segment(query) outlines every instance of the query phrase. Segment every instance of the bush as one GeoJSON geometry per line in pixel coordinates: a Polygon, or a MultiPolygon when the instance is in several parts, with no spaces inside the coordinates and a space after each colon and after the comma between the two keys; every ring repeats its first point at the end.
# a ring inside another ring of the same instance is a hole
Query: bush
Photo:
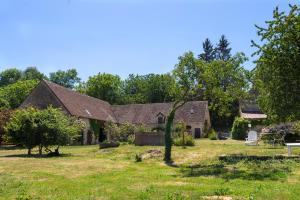
{"type": "Polygon", "coordinates": [[[119,142],[109,141],[105,141],[99,144],[99,146],[100,149],[110,148],[119,147],[120,145],[120,143],[119,142]]]}
{"type": "Polygon", "coordinates": [[[194,138],[190,135],[186,133],[185,132],[184,137],[178,137],[174,139],[173,144],[176,146],[193,146],[195,145],[195,141],[194,138]]]}
{"type": "Polygon", "coordinates": [[[4,138],[5,129],[4,129],[6,125],[9,121],[10,118],[12,114],[12,111],[10,110],[0,110],[0,146],[2,142],[3,142],[4,138]]]}
{"type": "Polygon", "coordinates": [[[213,129],[211,129],[208,134],[208,138],[211,140],[217,140],[217,134],[215,130],[213,129]]]}
{"type": "Polygon", "coordinates": [[[118,126],[118,125],[112,122],[107,122],[105,125],[105,133],[106,131],[108,138],[107,136],[108,141],[113,141],[126,142],[133,143],[134,137],[134,135],[138,128],[134,125],[129,123],[122,124],[118,126]]]}
{"type": "Polygon", "coordinates": [[[247,137],[248,124],[251,122],[249,121],[239,117],[237,117],[234,121],[231,132],[232,138],[232,139],[243,140],[247,137]]]}

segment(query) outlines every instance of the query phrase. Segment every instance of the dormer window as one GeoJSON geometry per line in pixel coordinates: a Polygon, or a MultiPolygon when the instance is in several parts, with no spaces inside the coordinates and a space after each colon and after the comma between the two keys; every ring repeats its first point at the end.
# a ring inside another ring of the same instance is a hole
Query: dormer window
{"type": "Polygon", "coordinates": [[[163,124],[164,122],[164,117],[160,116],[158,116],[158,124],[163,124]]]}
{"type": "Polygon", "coordinates": [[[165,122],[165,116],[161,113],[160,112],[157,116],[157,123],[160,124],[164,124],[165,122]]]}

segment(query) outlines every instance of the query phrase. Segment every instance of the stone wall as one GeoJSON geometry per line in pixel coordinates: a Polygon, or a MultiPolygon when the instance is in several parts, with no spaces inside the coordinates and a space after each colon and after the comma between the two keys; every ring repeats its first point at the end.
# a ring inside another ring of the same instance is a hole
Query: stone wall
{"type": "Polygon", "coordinates": [[[135,133],[135,139],[134,144],[138,146],[142,146],[146,145],[151,146],[163,146],[165,138],[164,137],[164,133],[162,132],[151,132],[149,133],[135,133]]]}

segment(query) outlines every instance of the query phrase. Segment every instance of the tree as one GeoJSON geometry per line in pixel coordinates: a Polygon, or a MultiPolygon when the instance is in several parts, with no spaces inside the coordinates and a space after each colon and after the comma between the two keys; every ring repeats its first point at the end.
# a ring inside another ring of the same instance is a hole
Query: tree
{"type": "Polygon", "coordinates": [[[230,51],[231,53],[231,48],[229,48],[230,43],[228,41],[225,36],[226,35],[222,35],[220,39],[218,45],[217,43],[216,54],[217,59],[225,61],[229,60],[229,59],[231,56],[230,51]]]}
{"type": "Polygon", "coordinates": [[[49,77],[51,81],[65,87],[73,89],[76,84],[80,82],[80,77],[79,79],[78,74],[76,70],[77,69],[70,69],[66,71],[59,70],[56,72],[50,73],[49,77]]]}
{"type": "Polygon", "coordinates": [[[145,86],[146,92],[145,90],[146,101],[149,103],[154,103],[169,102],[174,100],[176,87],[177,87],[174,77],[173,77],[169,74],[147,74],[149,75],[145,75],[145,86]]]}
{"type": "Polygon", "coordinates": [[[164,160],[168,163],[172,161],[171,157],[172,145],[172,136],[171,134],[175,116],[177,110],[182,106],[196,94],[198,89],[202,87],[201,83],[195,78],[199,72],[198,68],[194,65],[197,61],[194,57],[193,52],[188,52],[179,57],[179,63],[175,65],[175,70],[174,68],[173,73],[179,86],[176,91],[176,97],[175,101],[172,105],[171,109],[170,109],[166,119],[165,138],[165,149],[164,160]]]}
{"type": "Polygon", "coordinates": [[[86,93],[89,95],[102,100],[107,101],[112,104],[116,104],[120,101],[121,91],[121,84],[122,84],[120,76],[109,74],[104,73],[100,73],[96,75],[91,77],[90,76],[86,84],[86,93]]]}
{"type": "Polygon", "coordinates": [[[146,78],[145,76],[130,74],[128,78],[126,79],[122,85],[122,88],[123,104],[140,103],[146,103],[148,102],[147,97],[147,81],[145,80],[146,78]]]}
{"type": "Polygon", "coordinates": [[[13,115],[10,121],[6,125],[5,130],[7,134],[8,141],[13,143],[15,144],[22,145],[26,148],[28,149],[28,155],[32,154],[31,153],[32,148],[34,148],[38,143],[36,134],[37,136],[36,110],[33,108],[29,108],[25,110],[17,110],[13,115]]]}
{"type": "Polygon", "coordinates": [[[14,83],[21,79],[22,75],[22,71],[15,68],[10,68],[12,69],[7,69],[1,72],[0,75],[0,87],[6,86],[10,84],[14,83]]]}
{"type": "Polygon", "coordinates": [[[64,145],[69,144],[71,140],[75,137],[82,131],[84,127],[83,123],[78,121],[71,117],[66,116],[63,112],[57,109],[50,107],[44,110],[38,110],[34,108],[30,107],[29,108],[17,110],[13,114],[10,121],[6,124],[5,129],[7,135],[8,141],[13,143],[22,145],[28,149],[28,154],[30,155],[33,148],[37,146],[39,147],[39,154],[43,154],[42,153],[43,146],[47,150],[51,152],[50,146],[56,146],[56,151],[58,154],[58,147],[64,145]]]}
{"type": "Polygon", "coordinates": [[[275,121],[285,121],[296,120],[300,118],[300,38],[300,10],[298,6],[294,5],[290,5],[290,13],[280,12],[278,6],[273,12],[273,19],[266,22],[266,27],[255,26],[258,30],[258,36],[262,39],[262,44],[259,44],[252,41],[252,45],[257,48],[257,51],[253,54],[258,56],[256,63],[254,81],[259,93],[258,102],[263,111],[267,114],[269,118],[275,121]]]}
{"type": "Polygon", "coordinates": [[[34,80],[25,80],[23,81],[19,81],[15,83],[8,85],[4,87],[0,88],[0,99],[4,99],[5,101],[9,103],[9,107],[12,108],[16,108],[20,106],[21,104],[35,87],[38,83],[38,81],[34,80]]]}
{"type": "Polygon", "coordinates": [[[48,78],[44,75],[44,74],[39,71],[38,71],[36,67],[28,67],[23,71],[22,76],[22,80],[40,80],[48,78]]]}
{"type": "Polygon", "coordinates": [[[234,118],[238,115],[238,106],[239,100],[247,97],[247,93],[249,86],[247,79],[247,70],[244,69],[242,65],[247,59],[243,53],[239,53],[226,61],[220,60],[216,60],[209,63],[202,63],[203,72],[199,79],[205,81],[205,86],[204,95],[203,99],[208,101],[212,122],[213,127],[218,128],[229,128],[233,122],[234,118]]]}
{"type": "Polygon", "coordinates": [[[215,56],[216,52],[213,46],[213,45],[209,39],[207,38],[203,43],[203,53],[201,53],[198,57],[198,58],[203,60],[207,62],[209,62],[215,59],[216,55],[215,56]]]}

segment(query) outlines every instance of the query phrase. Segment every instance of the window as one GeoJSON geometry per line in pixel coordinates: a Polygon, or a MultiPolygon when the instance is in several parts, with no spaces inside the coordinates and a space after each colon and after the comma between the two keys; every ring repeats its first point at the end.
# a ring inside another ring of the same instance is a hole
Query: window
{"type": "Polygon", "coordinates": [[[163,116],[158,116],[158,124],[163,124],[165,121],[163,116]]]}

